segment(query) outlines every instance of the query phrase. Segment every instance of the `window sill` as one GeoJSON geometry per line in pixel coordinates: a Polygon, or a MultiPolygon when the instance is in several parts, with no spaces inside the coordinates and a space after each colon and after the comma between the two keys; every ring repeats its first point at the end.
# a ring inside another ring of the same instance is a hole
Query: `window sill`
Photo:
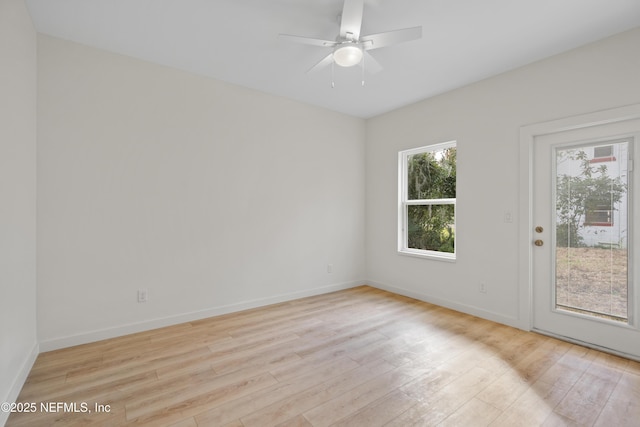
{"type": "Polygon", "coordinates": [[[403,249],[399,249],[398,252],[399,255],[408,256],[425,259],[430,259],[439,261],[450,262],[456,262],[456,254],[432,251],[414,250],[403,249]]]}

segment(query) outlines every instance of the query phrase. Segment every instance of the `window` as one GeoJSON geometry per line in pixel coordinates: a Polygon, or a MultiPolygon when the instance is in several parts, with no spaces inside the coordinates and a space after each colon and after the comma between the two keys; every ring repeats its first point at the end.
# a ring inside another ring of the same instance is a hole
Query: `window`
{"type": "Polygon", "coordinates": [[[594,154],[593,159],[590,160],[590,163],[595,163],[615,161],[616,159],[613,154],[613,146],[611,145],[604,146],[594,147],[594,154]]]}
{"type": "Polygon", "coordinates": [[[594,157],[597,158],[611,157],[613,154],[613,146],[611,145],[606,145],[608,146],[595,147],[594,150],[594,157]]]}
{"type": "Polygon", "coordinates": [[[456,141],[443,143],[399,152],[399,195],[398,252],[405,254],[446,259],[455,259],[455,244],[456,170],[456,141]]]}
{"type": "Polygon", "coordinates": [[[613,226],[613,218],[612,214],[613,210],[612,201],[605,193],[604,197],[591,197],[586,199],[584,226],[613,226]]]}

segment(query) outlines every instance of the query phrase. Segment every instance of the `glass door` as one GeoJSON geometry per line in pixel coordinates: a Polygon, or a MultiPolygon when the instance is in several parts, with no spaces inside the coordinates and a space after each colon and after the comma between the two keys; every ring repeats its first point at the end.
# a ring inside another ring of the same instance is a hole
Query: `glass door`
{"type": "Polygon", "coordinates": [[[632,212],[637,199],[634,195],[633,152],[640,125],[639,119],[612,125],[603,125],[577,131],[564,131],[536,137],[534,143],[532,234],[533,324],[536,330],[634,357],[640,358],[640,335],[636,313],[638,309],[638,295],[633,266],[639,262],[634,249],[634,228],[632,212]]]}
{"type": "Polygon", "coordinates": [[[628,324],[630,317],[629,302],[629,212],[630,208],[629,177],[629,160],[630,138],[610,141],[603,141],[593,144],[555,147],[554,184],[555,194],[554,297],[554,309],[628,324]]]}

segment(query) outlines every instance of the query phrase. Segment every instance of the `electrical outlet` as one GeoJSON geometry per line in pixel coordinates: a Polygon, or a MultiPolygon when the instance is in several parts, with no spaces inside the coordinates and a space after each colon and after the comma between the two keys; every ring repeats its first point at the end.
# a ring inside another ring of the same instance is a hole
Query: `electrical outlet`
{"type": "Polygon", "coordinates": [[[148,301],[148,290],[146,289],[139,289],[138,292],[138,303],[144,303],[148,301]]]}
{"type": "Polygon", "coordinates": [[[328,264],[327,267],[327,273],[331,274],[332,272],[333,274],[333,266],[332,264],[328,264]]]}
{"type": "Polygon", "coordinates": [[[485,293],[486,295],[487,291],[486,284],[483,282],[482,281],[479,285],[479,292],[481,293],[485,293]]]}

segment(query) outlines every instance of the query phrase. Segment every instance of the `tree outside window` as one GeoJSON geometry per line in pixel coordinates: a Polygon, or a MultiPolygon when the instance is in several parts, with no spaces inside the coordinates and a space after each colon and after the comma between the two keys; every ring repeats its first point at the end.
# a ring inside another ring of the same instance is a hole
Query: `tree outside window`
{"type": "Polygon", "coordinates": [[[627,186],[620,177],[610,177],[607,166],[603,164],[596,167],[592,166],[591,161],[584,150],[575,150],[570,149],[557,152],[559,164],[565,161],[574,162],[578,167],[578,174],[559,173],[556,182],[556,212],[557,216],[556,227],[556,233],[557,247],[581,247],[585,245],[581,231],[583,227],[596,225],[603,226],[613,226],[613,212],[626,194],[627,186]]]}
{"type": "Polygon", "coordinates": [[[433,255],[449,258],[455,258],[456,162],[457,150],[454,142],[404,151],[400,153],[400,200],[399,251],[416,255],[433,255]]]}

